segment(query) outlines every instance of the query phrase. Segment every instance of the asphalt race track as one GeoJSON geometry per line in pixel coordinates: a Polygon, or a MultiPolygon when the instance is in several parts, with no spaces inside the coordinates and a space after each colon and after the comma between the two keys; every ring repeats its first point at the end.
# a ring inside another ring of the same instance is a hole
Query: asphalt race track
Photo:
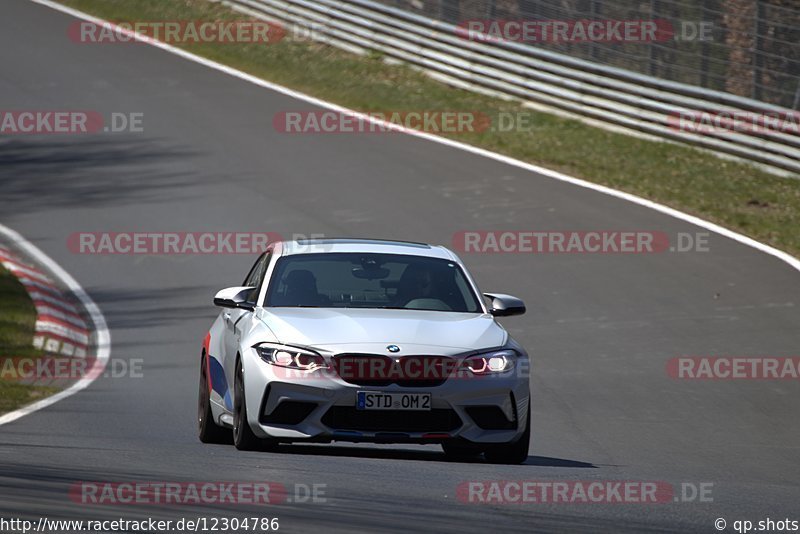
{"type": "Polygon", "coordinates": [[[272,129],[273,114],[311,106],[145,45],[79,45],[67,40],[71,17],[23,0],[0,2],[0,107],[8,109],[87,109],[144,113],[144,133],[0,137],[0,222],[20,232],[73,275],[100,306],[112,330],[112,360],[143,359],[142,378],[101,378],[85,391],[0,429],[0,517],[93,519],[240,516],[279,517],[282,532],[467,532],[546,531],[715,532],[714,519],[738,520],[800,519],[798,381],[696,381],[671,379],[665,371],[667,360],[682,355],[797,355],[800,332],[800,274],[782,261],[712,233],[707,252],[644,254],[461,254],[484,290],[515,294],[527,302],[528,314],[502,322],[534,355],[532,444],[528,461],[520,467],[446,461],[438,446],[283,445],[277,453],[245,453],[228,446],[202,445],[196,438],[195,418],[199,355],[203,336],[218,311],[210,303],[216,289],[239,284],[255,258],[247,255],[109,256],[73,254],[66,246],[70,233],[96,231],[270,231],[288,235],[367,236],[450,244],[454,233],[466,230],[645,230],[696,233],[704,230],[640,206],[461,151],[404,135],[285,135],[272,129]],[[274,505],[83,505],[70,500],[68,490],[75,481],[134,481],[275,481],[287,486],[325,484],[325,502],[274,505]],[[555,480],[659,480],[675,485],[713,483],[713,502],[481,505],[458,501],[455,488],[469,480],[555,480]]]}

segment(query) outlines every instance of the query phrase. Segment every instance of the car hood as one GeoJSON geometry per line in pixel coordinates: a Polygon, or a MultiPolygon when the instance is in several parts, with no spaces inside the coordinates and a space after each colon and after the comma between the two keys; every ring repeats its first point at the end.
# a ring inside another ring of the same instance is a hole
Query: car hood
{"type": "Polygon", "coordinates": [[[387,344],[399,345],[403,354],[423,351],[427,348],[438,349],[439,353],[463,352],[470,350],[502,346],[508,338],[505,330],[496,323],[491,315],[418,310],[306,308],[264,308],[259,315],[280,343],[304,345],[334,352],[346,351],[386,353],[387,344]]]}

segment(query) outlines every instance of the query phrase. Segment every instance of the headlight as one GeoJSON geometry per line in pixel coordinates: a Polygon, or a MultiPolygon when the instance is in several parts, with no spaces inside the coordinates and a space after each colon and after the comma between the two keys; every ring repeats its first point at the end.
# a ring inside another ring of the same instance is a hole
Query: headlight
{"type": "Polygon", "coordinates": [[[484,375],[508,371],[514,368],[516,355],[514,351],[510,350],[502,350],[468,357],[464,360],[462,365],[476,375],[484,375]]]}
{"type": "Polygon", "coordinates": [[[273,365],[289,368],[310,371],[321,368],[327,368],[327,365],[323,357],[310,351],[288,346],[264,343],[253,347],[264,361],[273,365]]]}

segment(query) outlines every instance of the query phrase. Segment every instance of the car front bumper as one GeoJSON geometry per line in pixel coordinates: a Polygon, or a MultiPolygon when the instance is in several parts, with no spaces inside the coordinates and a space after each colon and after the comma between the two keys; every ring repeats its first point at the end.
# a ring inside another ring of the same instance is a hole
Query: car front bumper
{"type": "Polygon", "coordinates": [[[529,407],[529,379],[520,372],[521,365],[507,372],[481,377],[452,377],[438,385],[417,387],[357,385],[347,382],[332,372],[324,370],[309,372],[302,371],[287,373],[286,369],[268,364],[256,356],[246,370],[245,377],[249,422],[255,434],[264,438],[270,437],[283,441],[321,441],[438,443],[457,439],[475,443],[504,443],[514,441],[522,434],[529,407]],[[431,411],[356,410],[358,391],[397,393],[431,393],[431,411]]]}

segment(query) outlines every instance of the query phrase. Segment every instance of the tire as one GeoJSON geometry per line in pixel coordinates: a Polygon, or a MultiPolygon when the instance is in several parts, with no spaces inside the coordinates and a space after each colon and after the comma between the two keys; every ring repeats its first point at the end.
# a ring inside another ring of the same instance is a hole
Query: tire
{"type": "Polygon", "coordinates": [[[526,461],[530,444],[530,402],[529,400],[525,428],[520,438],[513,442],[496,445],[493,445],[485,449],[484,454],[487,461],[498,464],[520,464],[526,461]]]}
{"type": "Polygon", "coordinates": [[[447,458],[455,460],[465,460],[478,457],[484,451],[480,448],[455,441],[448,441],[441,444],[443,450],[447,458]]]}
{"type": "Polygon", "coordinates": [[[215,444],[229,444],[231,440],[229,430],[219,426],[214,422],[210,404],[209,378],[207,373],[206,354],[202,355],[201,362],[199,392],[197,417],[198,427],[198,436],[200,441],[204,443],[215,444]]]}
{"type": "Polygon", "coordinates": [[[267,449],[273,443],[267,439],[263,440],[258,438],[253,432],[247,419],[247,408],[242,364],[239,358],[236,365],[234,388],[233,439],[235,447],[239,450],[243,450],[250,451],[267,449]]]}

